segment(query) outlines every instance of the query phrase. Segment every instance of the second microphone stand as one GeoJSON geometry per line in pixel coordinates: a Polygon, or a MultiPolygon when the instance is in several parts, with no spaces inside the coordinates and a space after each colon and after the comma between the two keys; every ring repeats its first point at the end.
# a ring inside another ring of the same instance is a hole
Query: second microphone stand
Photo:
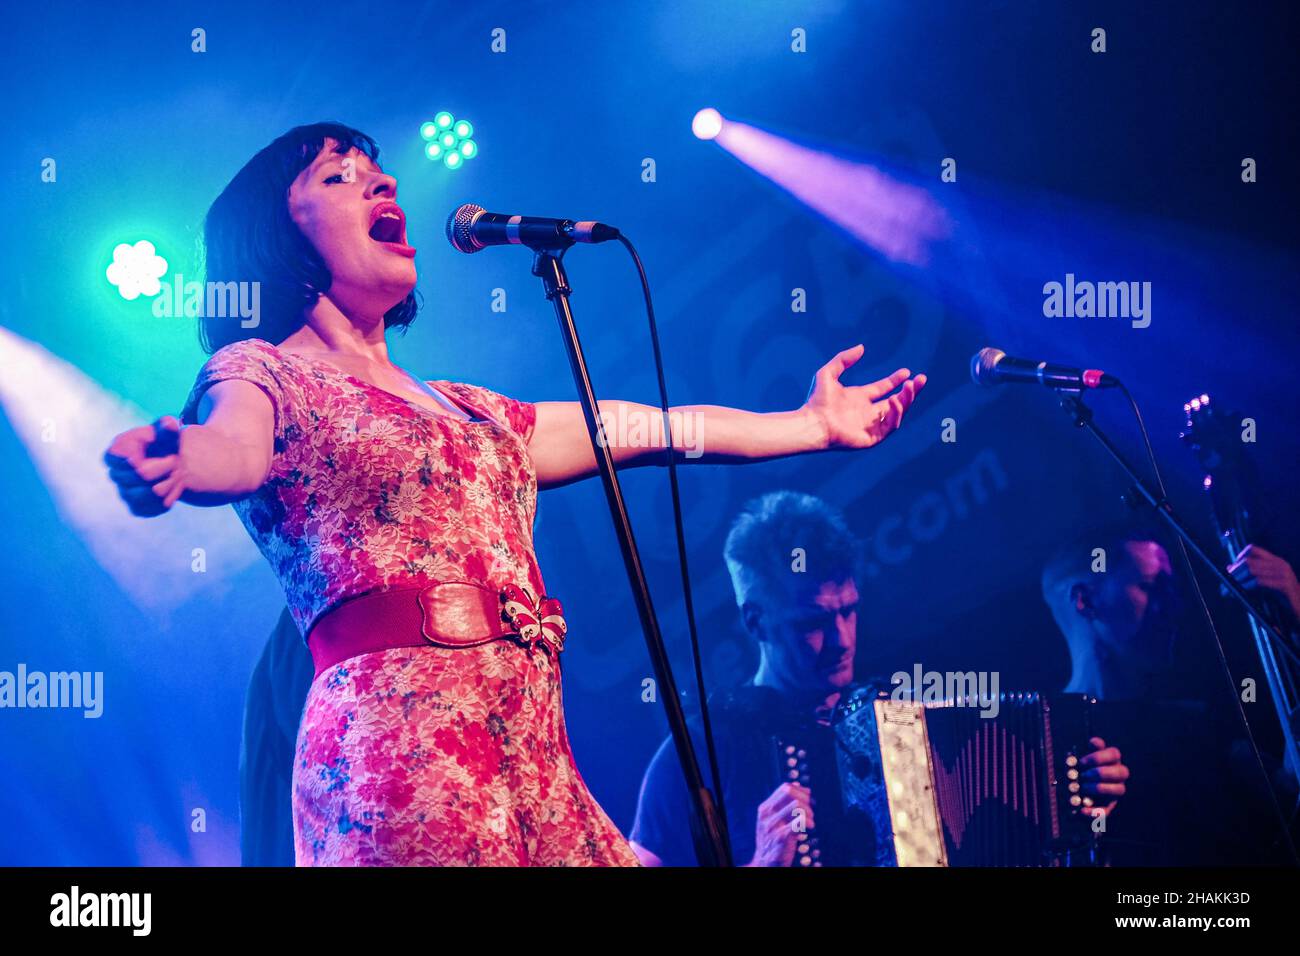
{"type": "MultiPolygon", "coordinates": [[[[1105,449],[1132,481],[1132,487],[1142,499],[1180,539],[1185,548],[1211,570],[1222,587],[1244,607],[1255,625],[1281,648],[1294,654],[1291,644],[1255,604],[1238,581],[1201,547],[1175,512],[1162,489],[1159,494],[1153,491],[1094,420],[1093,412],[1076,392],[1063,390],[1059,392],[1059,404],[1070,416],[1076,426],[1089,432],[1105,449]]],[[[1289,823],[1283,812],[1264,765],[1256,738],[1237,693],[1233,676],[1207,606],[1206,613],[1214,636],[1221,669],[1227,679],[1235,705],[1237,717],[1245,732],[1260,772],[1268,783],[1267,789],[1283,841],[1293,862],[1299,862],[1289,823]]]]}

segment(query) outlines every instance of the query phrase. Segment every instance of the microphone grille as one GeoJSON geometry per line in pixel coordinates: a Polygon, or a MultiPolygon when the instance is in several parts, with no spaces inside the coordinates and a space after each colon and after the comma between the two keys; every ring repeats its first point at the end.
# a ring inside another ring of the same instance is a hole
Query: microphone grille
{"type": "Polygon", "coordinates": [[[486,210],[475,204],[466,203],[458,207],[449,215],[446,225],[446,234],[451,245],[457,250],[463,253],[471,254],[482,250],[483,246],[474,242],[471,232],[471,227],[475,219],[486,210]]]}
{"type": "Polygon", "coordinates": [[[988,386],[996,383],[995,371],[997,365],[1006,355],[1002,350],[986,346],[973,356],[971,360],[971,378],[976,385],[988,386]]]}

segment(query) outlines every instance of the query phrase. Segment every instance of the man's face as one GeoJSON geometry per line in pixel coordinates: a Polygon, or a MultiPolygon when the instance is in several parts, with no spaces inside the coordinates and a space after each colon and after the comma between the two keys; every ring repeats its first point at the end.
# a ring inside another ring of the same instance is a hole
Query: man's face
{"type": "Polygon", "coordinates": [[[1105,574],[1096,575],[1099,581],[1090,591],[1093,631],[1102,642],[1119,653],[1154,658],[1167,654],[1175,622],[1171,566],[1168,554],[1154,541],[1130,541],[1125,543],[1126,559],[1120,561],[1105,574]]]}
{"type": "Polygon", "coordinates": [[[763,614],[760,626],[760,637],[764,644],[768,664],[786,686],[812,691],[831,691],[843,688],[852,682],[859,597],[854,580],[828,580],[819,585],[800,589],[770,611],[763,614]]]}

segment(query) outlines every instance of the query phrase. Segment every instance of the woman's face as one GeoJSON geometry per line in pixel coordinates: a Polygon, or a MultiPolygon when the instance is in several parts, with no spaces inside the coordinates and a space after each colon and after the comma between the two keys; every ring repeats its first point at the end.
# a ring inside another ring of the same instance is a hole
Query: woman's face
{"type": "Polygon", "coordinates": [[[288,196],[289,215],[325,262],[333,281],[326,295],[347,316],[379,318],[408,295],[416,284],[415,249],[406,243],[405,215],[396,204],[396,178],[382,172],[364,153],[354,148],[344,153],[335,152],[337,142],[327,139],[319,155],[291,184],[288,196]]]}

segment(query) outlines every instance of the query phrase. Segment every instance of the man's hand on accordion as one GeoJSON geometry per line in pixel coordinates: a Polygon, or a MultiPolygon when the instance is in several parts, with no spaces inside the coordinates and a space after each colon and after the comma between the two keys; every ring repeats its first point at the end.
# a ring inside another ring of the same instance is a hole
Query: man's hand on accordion
{"type": "Polygon", "coordinates": [[[1092,737],[1089,741],[1094,750],[1079,759],[1083,795],[1093,799],[1094,805],[1090,810],[1091,815],[1107,815],[1114,810],[1119,798],[1127,792],[1125,782],[1129,777],[1129,769],[1121,762],[1122,757],[1120,750],[1114,747],[1108,747],[1101,737],[1092,737]]]}
{"type": "Polygon", "coordinates": [[[783,783],[759,806],[757,815],[755,851],[753,859],[744,866],[757,867],[787,867],[792,864],[798,845],[800,832],[811,832],[815,827],[810,789],[796,783],[783,783]]]}

